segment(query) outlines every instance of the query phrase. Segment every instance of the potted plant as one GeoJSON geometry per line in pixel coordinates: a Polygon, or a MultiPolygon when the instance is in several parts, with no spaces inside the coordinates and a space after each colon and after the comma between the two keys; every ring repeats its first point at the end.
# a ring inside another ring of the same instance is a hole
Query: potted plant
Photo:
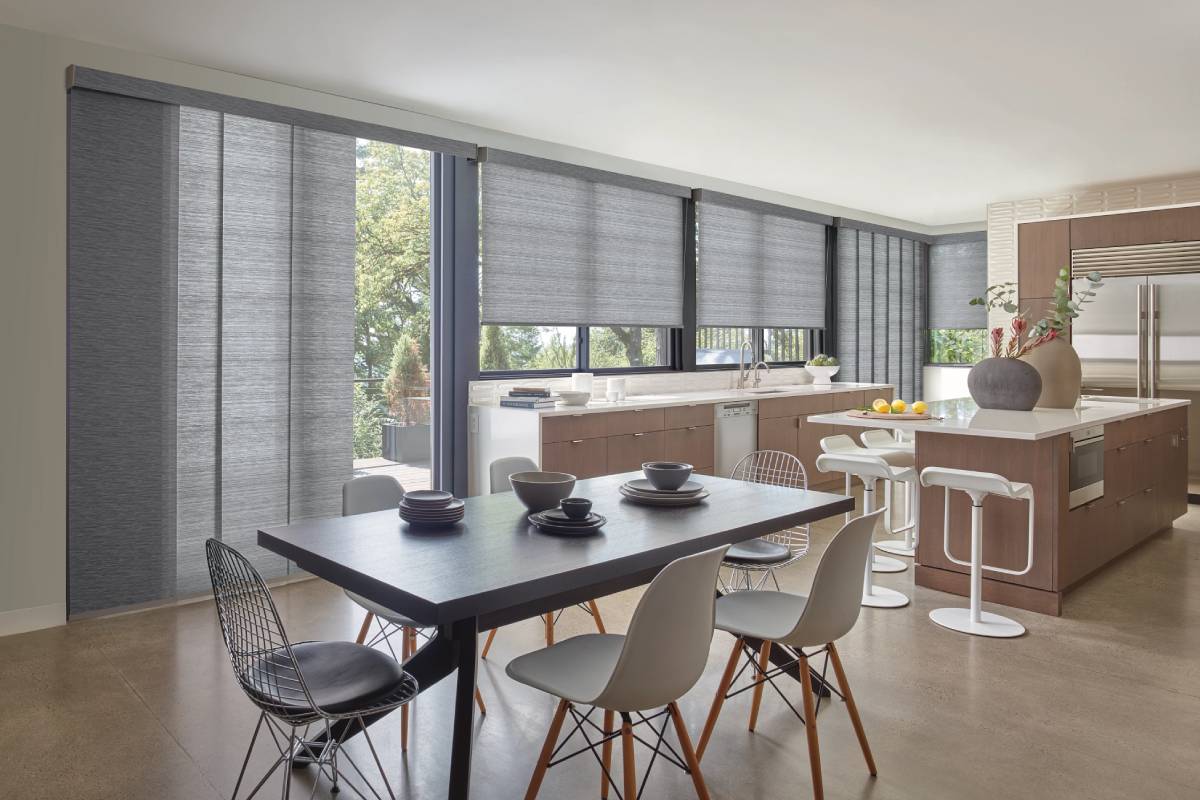
{"type": "Polygon", "coordinates": [[[841,369],[837,358],[823,354],[817,354],[806,362],[805,370],[812,376],[814,385],[831,385],[831,378],[841,369]]]}
{"type": "Polygon", "coordinates": [[[382,449],[384,459],[398,463],[417,463],[429,460],[431,448],[429,378],[423,363],[419,346],[413,338],[403,334],[396,341],[389,373],[384,385],[390,418],[383,422],[382,449]]]}
{"type": "MultiPolygon", "coordinates": [[[[1079,280],[1084,281],[1084,288],[1073,290],[1069,268],[1060,270],[1055,282],[1054,293],[1048,315],[1029,328],[1028,334],[1036,344],[1025,348],[1018,357],[1035,368],[1040,376],[1043,388],[1035,406],[1047,408],[1073,408],[1079,399],[1082,377],[1081,363],[1068,338],[1069,328],[1084,304],[1091,302],[1102,285],[1102,276],[1096,271],[1079,280]]],[[[973,299],[971,304],[985,304],[990,309],[1001,308],[1010,314],[1018,310],[1014,300],[1016,291],[1015,284],[1009,282],[988,288],[987,297],[973,299]]]]}

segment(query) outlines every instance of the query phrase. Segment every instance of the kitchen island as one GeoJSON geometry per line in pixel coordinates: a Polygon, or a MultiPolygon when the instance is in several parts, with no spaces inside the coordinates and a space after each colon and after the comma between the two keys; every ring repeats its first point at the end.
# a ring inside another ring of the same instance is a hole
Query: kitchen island
{"type": "MultiPolygon", "coordinates": [[[[1126,398],[1086,398],[1074,409],[1038,409],[1028,412],[984,410],[968,399],[930,403],[931,420],[901,420],[852,417],[843,412],[810,416],[809,422],[829,426],[830,433],[850,427],[901,430],[915,434],[917,469],[935,466],[990,472],[1033,485],[1035,497],[1034,561],[1031,571],[1020,576],[984,571],[983,600],[1055,615],[1061,614],[1063,596],[1093,573],[1186,514],[1188,498],[1187,400],[1130,400],[1126,398]],[[1080,431],[1087,431],[1087,450],[1072,447],[1080,431]]],[[[915,584],[966,596],[970,572],[947,559],[943,545],[943,497],[941,488],[922,488],[919,493],[919,535],[915,573],[915,584]]],[[[999,567],[1020,570],[1027,555],[1028,510],[1026,502],[990,496],[984,504],[983,563],[999,567]]],[[[963,492],[951,492],[949,549],[961,559],[970,552],[970,502],[963,492]]]]}

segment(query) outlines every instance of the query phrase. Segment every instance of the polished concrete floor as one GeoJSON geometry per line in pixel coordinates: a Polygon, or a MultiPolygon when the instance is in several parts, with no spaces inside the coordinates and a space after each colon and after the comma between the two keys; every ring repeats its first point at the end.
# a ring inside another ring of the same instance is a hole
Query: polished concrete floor
{"type": "MultiPolygon", "coordinates": [[[[827,798],[1200,798],[1200,509],[1190,514],[1069,596],[1062,619],[1015,611],[1030,633],[1019,640],[984,640],[941,630],[926,618],[930,609],[962,600],[919,588],[912,606],[902,610],[866,610],[840,647],[879,767],[878,778],[869,778],[842,704],[824,706],[819,718],[827,798]]],[[[66,627],[0,639],[0,798],[228,798],[256,715],[233,681],[209,602],[70,624],[66,627]]],[[[552,699],[508,681],[502,668],[510,658],[540,645],[541,626],[532,620],[501,630],[480,678],[489,713],[478,722],[473,796],[489,799],[521,797],[553,709],[552,699]]],[[[747,733],[748,695],[728,702],[703,766],[713,798],[769,800],[812,797],[803,730],[781,701],[768,691],[756,734],[747,733]]],[[[427,691],[415,705],[412,743],[406,758],[399,754],[399,719],[386,720],[374,728],[398,796],[430,800],[445,797],[450,686],[446,682],[427,691]]],[[[314,579],[277,589],[276,598],[293,639],[354,637],[361,616],[338,590],[314,579]]],[[[581,758],[551,770],[541,791],[544,798],[597,798],[599,782],[595,762],[581,758]]],[[[706,675],[681,704],[694,737],[702,724],[731,640],[718,633],[706,675]]],[[[689,778],[660,762],[650,780],[645,797],[693,798],[689,778]]],[[[611,629],[621,630],[631,614],[636,592],[600,601],[611,629]]],[[[786,588],[804,591],[817,561],[810,557],[786,573],[786,588]]],[[[560,636],[590,630],[588,617],[569,610],[561,621],[560,636]]],[[[911,571],[879,577],[882,584],[913,593],[911,571]]],[[[312,786],[310,770],[295,774],[292,797],[307,797],[312,786]]],[[[837,526],[828,522],[814,532],[818,552],[837,526]]],[[[263,794],[278,797],[280,784],[273,782],[263,794]]],[[[263,749],[253,765],[270,763],[263,749]]],[[[361,741],[350,750],[365,756],[361,741]]],[[[316,796],[330,796],[323,782],[316,796]]]]}

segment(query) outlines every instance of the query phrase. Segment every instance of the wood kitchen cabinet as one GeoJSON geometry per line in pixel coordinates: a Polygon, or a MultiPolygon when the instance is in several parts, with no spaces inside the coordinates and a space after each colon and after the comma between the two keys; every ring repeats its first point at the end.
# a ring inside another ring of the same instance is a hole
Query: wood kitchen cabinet
{"type": "Polygon", "coordinates": [[[665,432],[665,450],[663,458],[670,461],[678,461],[691,464],[698,469],[711,469],[715,462],[714,431],[712,424],[669,430],[665,432]]]}
{"type": "MultiPolygon", "coordinates": [[[[1200,206],[1185,206],[1147,211],[1133,211],[1121,214],[1108,214],[1074,218],[1057,222],[1070,222],[1069,250],[1109,247],[1119,247],[1149,244],[1200,240],[1200,206]]],[[[1019,231],[1027,226],[1021,224],[1019,231]]]]}
{"type": "Polygon", "coordinates": [[[1061,269],[1070,267],[1072,243],[1071,219],[1020,223],[1017,230],[1018,246],[1018,294],[1020,298],[1051,298],[1054,294],[1055,282],[1061,269]]]}
{"type": "Polygon", "coordinates": [[[639,470],[643,463],[650,461],[660,461],[665,459],[665,434],[662,430],[612,436],[607,437],[607,474],[639,470]]]}
{"type": "Polygon", "coordinates": [[[544,442],[542,446],[541,468],[548,471],[566,472],[581,478],[599,477],[608,473],[608,439],[604,437],[599,438],[581,439],[559,442],[544,442]]]}

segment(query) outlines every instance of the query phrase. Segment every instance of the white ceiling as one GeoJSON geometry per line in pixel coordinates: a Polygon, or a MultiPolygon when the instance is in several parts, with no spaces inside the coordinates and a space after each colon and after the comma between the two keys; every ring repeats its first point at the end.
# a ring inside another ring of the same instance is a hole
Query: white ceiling
{"type": "Polygon", "coordinates": [[[291,0],[0,0],[0,22],[425,112],[472,124],[819,200],[933,226],[983,220],[987,201],[1043,195],[1080,186],[1200,171],[1200,3],[1195,0],[1014,0],[986,3],[969,0],[774,0],[453,0],[446,2],[291,0]]]}

